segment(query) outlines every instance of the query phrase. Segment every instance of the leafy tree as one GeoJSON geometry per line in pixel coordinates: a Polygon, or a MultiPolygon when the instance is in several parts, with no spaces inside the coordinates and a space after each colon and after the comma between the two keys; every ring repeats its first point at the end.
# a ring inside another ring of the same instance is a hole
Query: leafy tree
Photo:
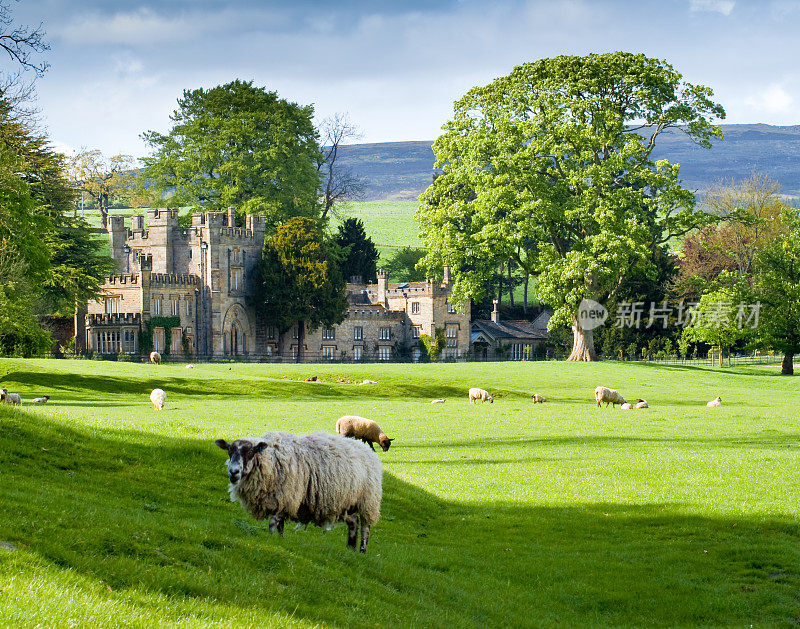
{"type": "Polygon", "coordinates": [[[321,158],[318,164],[318,169],[322,176],[323,183],[322,206],[322,218],[325,219],[330,214],[338,215],[336,205],[347,201],[357,199],[363,195],[364,183],[349,167],[341,163],[339,151],[344,142],[360,139],[362,135],[357,126],[351,122],[346,114],[337,113],[323,120],[319,129],[322,151],[321,158]]]}
{"type": "Polygon", "coordinates": [[[343,322],[347,309],[344,279],[341,274],[335,254],[335,247],[326,242],[323,234],[314,220],[304,217],[294,217],[278,228],[273,236],[266,241],[263,256],[256,270],[254,304],[268,322],[277,326],[282,336],[294,323],[298,324],[298,345],[297,360],[302,361],[306,324],[311,330],[322,324],[328,326],[343,322]]]}
{"type": "Polygon", "coordinates": [[[84,150],[75,155],[70,161],[70,173],[77,189],[88,194],[92,200],[100,216],[102,230],[107,228],[109,209],[113,204],[119,201],[130,202],[134,193],[135,171],[138,165],[137,161],[132,155],[120,154],[107,158],[98,150],[84,150]]]}
{"type": "Polygon", "coordinates": [[[211,89],[186,90],[170,118],[173,126],[167,135],[148,130],[142,137],[154,150],[154,154],[144,159],[146,178],[157,195],[155,203],[165,204],[163,195],[168,192],[173,196],[168,201],[173,205],[188,205],[198,209],[221,211],[232,205],[240,211],[264,214],[271,225],[278,225],[295,216],[318,217],[320,180],[317,165],[321,157],[312,120],[313,107],[298,105],[279,98],[277,94],[244,81],[237,80],[211,89]]]}
{"type": "Polygon", "coordinates": [[[682,243],[678,256],[678,273],[673,287],[674,293],[684,297],[699,298],[708,285],[714,281],[722,272],[735,272],[738,266],[732,255],[724,245],[724,239],[721,235],[719,225],[709,225],[691,234],[687,235],[682,243]]]}
{"type": "Polygon", "coordinates": [[[756,294],[763,305],[760,315],[757,335],[760,343],[783,352],[782,375],[794,375],[793,365],[794,355],[800,352],[800,219],[795,212],[785,209],[781,215],[782,233],[758,252],[755,259],[755,287],[756,294]]]}
{"type": "Polygon", "coordinates": [[[393,281],[402,282],[412,282],[425,281],[426,277],[425,271],[417,266],[420,261],[426,255],[424,250],[406,246],[398,250],[394,254],[383,267],[393,281]]]}
{"type": "Polygon", "coordinates": [[[576,311],[581,299],[612,300],[626,277],[635,269],[652,274],[652,248],[689,231],[706,219],[703,213],[696,212],[694,195],[680,186],[678,166],[650,157],[660,136],[668,129],[679,128],[705,148],[722,133],[710,121],[725,114],[723,108],[711,101],[712,90],[688,83],[666,62],[629,53],[619,52],[581,57],[565,56],[524,64],[486,86],[473,88],[455,106],[455,114],[433,146],[441,173],[423,195],[417,216],[429,250],[424,262],[432,272],[446,262],[454,270],[454,300],[480,299],[485,280],[501,261],[510,259],[536,280],[538,299],[556,310],[549,326],[571,325],[573,333],[571,360],[595,360],[592,332],[581,329],[576,311]]]}
{"type": "Polygon", "coordinates": [[[361,276],[365,282],[372,282],[376,280],[377,264],[379,253],[373,242],[367,235],[362,220],[355,218],[348,218],[338,227],[338,231],[334,238],[335,243],[343,249],[344,257],[340,266],[342,274],[347,282],[353,276],[361,276]]]}

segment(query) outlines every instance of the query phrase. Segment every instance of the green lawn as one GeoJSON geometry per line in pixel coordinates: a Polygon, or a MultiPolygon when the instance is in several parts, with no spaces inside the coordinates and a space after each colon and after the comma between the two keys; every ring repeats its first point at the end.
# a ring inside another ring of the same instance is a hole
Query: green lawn
{"type": "Polygon", "coordinates": [[[795,418],[800,380],[776,376],[779,366],[723,370],[640,364],[505,363],[430,365],[197,365],[194,371],[175,365],[0,359],[1,386],[24,396],[52,395],[46,407],[0,408],[0,539],[17,550],[0,549],[0,626],[413,626],[790,625],[800,622],[800,429],[795,418]],[[381,457],[385,469],[382,519],[374,526],[367,556],[346,550],[346,528],[296,530],[290,524],[284,538],[274,537],[227,498],[224,454],[212,442],[279,428],[300,433],[332,429],[339,415],[353,413],[375,418],[395,442],[381,457]],[[601,383],[649,401],[652,409],[630,412],[595,407],[592,389],[601,383]],[[494,405],[469,405],[465,389],[479,384],[495,394],[494,405]],[[154,412],[147,396],[158,385],[169,393],[165,411],[154,412]],[[705,402],[721,394],[724,407],[708,410],[705,402]],[[534,391],[549,398],[543,406],[529,402],[534,391]],[[366,377],[379,385],[353,385],[366,377]],[[324,382],[300,382],[313,374],[324,382]]]}

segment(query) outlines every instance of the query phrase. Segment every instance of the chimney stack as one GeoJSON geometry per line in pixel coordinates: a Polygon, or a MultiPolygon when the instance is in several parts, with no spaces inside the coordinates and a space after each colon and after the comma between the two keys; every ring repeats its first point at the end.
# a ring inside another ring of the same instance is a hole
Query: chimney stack
{"type": "Polygon", "coordinates": [[[443,277],[442,288],[448,288],[451,286],[451,282],[450,267],[447,265],[443,265],[443,277]]]}
{"type": "Polygon", "coordinates": [[[387,305],[387,297],[388,279],[388,275],[385,270],[381,269],[377,273],[377,279],[378,303],[385,306],[387,305]]]}
{"type": "Polygon", "coordinates": [[[499,313],[499,300],[493,300],[493,310],[491,314],[491,321],[495,323],[499,323],[500,314],[499,313]]]}

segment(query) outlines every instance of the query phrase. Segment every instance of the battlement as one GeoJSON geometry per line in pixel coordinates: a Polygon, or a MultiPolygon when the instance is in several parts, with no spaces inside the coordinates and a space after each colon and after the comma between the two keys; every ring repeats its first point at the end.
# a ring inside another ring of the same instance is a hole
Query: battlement
{"type": "Polygon", "coordinates": [[[148,228],[159,227],[170,227],[177,226],[178,222],[178,209],[164,209],[152,208],[147,210],[148,228]]]}
{"type": "Polygon", "coordinates": [[[108,218],[107,228],[109,232],[119,232],[125,230],[124,220],[124,216],[120,215],[109,215],[108,218]]]}
{"type": "Polygon", "coordinates": [[[150,274],[149,283],[150,286],[196,286],[199,282],[198,276],[191,274],[173,274],[154,273],[150,274]]]}
{"type": "Polygon", "coordinates": [[[132,325],[139,326],[141,323],[141,313],[115,313],[113,314],[88,314],[86,317],[86,327],[107,326],[132,325]]]}
{"type": "Polygon", "coordinates": [[[221,238],[230,238],[242,240],[246,239],[251,240],[254,238],[253,230],[237,227],[232,228],[228,227],[224,227],[219,229],[218,233],[221,238]]]}
{"type": "Polygon", "coordinates": [[[108,277],[105,284],[116,285],[139,285],[139,274],[133,273],[127,273],[125,274],[115,274],[108,277]]]}
{"type": "Polygon", "coordinates": [[[379,306],[351,306],[346,313],[346,319],[361,320],[370,318],[374,318],[386,320],[403,321],[405,313],[401,310],[388,310],[379,306]]]}

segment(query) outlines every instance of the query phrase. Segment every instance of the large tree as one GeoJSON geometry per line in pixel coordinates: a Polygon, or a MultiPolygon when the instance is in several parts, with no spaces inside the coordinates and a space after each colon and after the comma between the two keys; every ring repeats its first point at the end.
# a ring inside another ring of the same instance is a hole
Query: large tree
{"type": "Polygon", "coordinates": [[[297,105],[280,98],[276,93],[243,81],[235,81],[209,89],[186,90],[171,117],[172,129],[166,134],[150,130],[142,136],[155,152],[145,159],[145,176],[156,195],[154,201],[159,204],[188,205],[194,208],[221,211],[232,205],[241,211],[264,214],[271,225],[277,225],[294,216],[318,217],[319,211],[320,175],[316,167],[321,158],[316,131],[312,122],[313,107],[297,105]]]}
{"type": "Polygon", "coordinates": [[[340,266],[341,272],[348,282],[352,276],[360,276],[364,282],[373,282],[376,278],[379,253],[372,240],[367,236],[362,220],[355,218],[349,218],[340,224],[334,237],[334,241],[342,250],[343,257],[340,266]]]}
{"type": "Polygon", "coordinates": [[[136,172],[138,165],[137,161],[132,155],[120,154],[107,158],[98,150],[83,150],[72,157],[69,164],[70,174],[78,190],[89,195],[100,216],[102,229],[106,230],[110,206],[117,201],[129,201],[133,198],[136,172]]]}
{"type": "Polygon", "coordinates": [[[445,133],[434,142],[436,165],[442,172],[424,194],[417,215],[429,250],[425,260],[430,271],[449,263],[455,275],[453,302],[480,298],[486,280],[502,261],[511,260],[536,281],[538,299],[556,310],[549,326],[571,325],[574,333],[571,360],[594,360],[593,333],[580,327],[576,310],[584,297],[600,301],[613,299],[631,270],[655,271],[651,260],[655,247],[696,227],[703,217],[695,211],[694,195],[680,185],[678,166],[651,157],[658,139],[666,131],[684,132],[704,148],[722,133],[711,121],[724,117],[724,110],[711,100],[711,89],[687,83],[667,62],[635,54],[619,52],[582,57],[564,56],[525,64],[486,86],[474,88],[455,104],[454,117],[443,126],[445,133]]]}
{"type": "Polygon", "coordinates": [[[755,263],[755,286],[756,294],[763,306],[760,315],[757,337],[761,343],[783,353],[782,375],[794,375],[793,363],[794,355],[800,352],[800,219],[795,211],[784,209],[781,216],[782,232],[771,242],[762,247],[756,254],[755,263]]]}
{"type": "Polygon", "coordinates": [[[363,136],[357,126],[351,122],[347,114],[338,113],[323,120],[319,126],[320,141],[322,148],[321,158],[317,165],[322,177],[322,219],[327,218],[331,214],[338,215],[337,206],[345,202],[356,200],[363,196],[364,184],[362,179],[352,171],[350,167],[342,163],[340,151],[345,142],[351,142],[359,139],[363,136]]]}
{"type": "Polygon", "coordinates": [[[303,361],[305,329],[307,325],[311,330],[321,325],[330,326],[339,323],[344,319],[347,309],[345,282],[338,265],[336,246],[327,241],[317,222],[305,217],[295,217],[278,227],[275,233],[266,241],[262,258],[256,270],[253,304],[269,323],[277,327],[282,339],[284,334],[295,323],[298,327],[298,349],[296,357],[298,361],[303,361]]]}

